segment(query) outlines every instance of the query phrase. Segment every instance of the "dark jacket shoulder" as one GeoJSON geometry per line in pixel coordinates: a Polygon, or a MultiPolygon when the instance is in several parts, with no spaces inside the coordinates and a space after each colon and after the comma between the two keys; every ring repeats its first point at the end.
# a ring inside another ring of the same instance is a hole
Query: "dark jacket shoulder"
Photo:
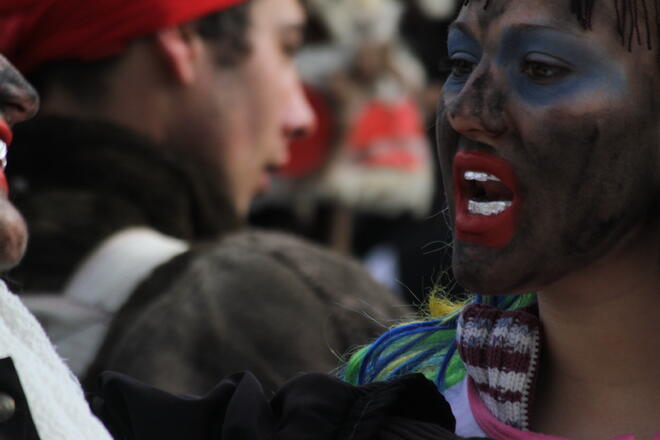
{"type": "Polygon", "coordinates": [[[107,372],[100,377],[96,394],[90,397],[92,408],[118,440],[169,439],[204,440],[208,439],[275,440],[363,440],[372,439],[395,440],[427,440],[458,439],[452,432],[455,422],[449,406],[430,381],[418,374],[406,376],[391,382],[373,383],[365,386],[355,387],[329,376],[321,374],[307,374],[291,380],[272,398],[267,398],[256,378],[250,373],[240,373],[226,377],[211,391],[202,397],[175,395],[152,388],[120,374],[107,372]]]}

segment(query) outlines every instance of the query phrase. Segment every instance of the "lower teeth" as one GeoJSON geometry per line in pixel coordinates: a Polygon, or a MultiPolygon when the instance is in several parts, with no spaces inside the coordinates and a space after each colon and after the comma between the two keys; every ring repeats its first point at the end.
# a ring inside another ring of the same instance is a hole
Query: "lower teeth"
{"type": "Polygon", "coordinates": [[[499,214],[503,212],[507,209],[512,205],[512,201],[503,201],[485,202],[481,202],[470,200],[468,203],[468,209],[469,213],[475,215],[490,216],[499,214]]]}

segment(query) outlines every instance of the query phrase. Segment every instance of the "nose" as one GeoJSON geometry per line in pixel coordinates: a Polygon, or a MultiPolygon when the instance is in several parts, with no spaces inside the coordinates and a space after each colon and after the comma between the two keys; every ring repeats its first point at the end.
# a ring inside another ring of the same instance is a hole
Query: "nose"
{"type": "Polygon", "coordinates": [[[287,140],[291,141],[300,139],[310,134],[316,128],[316,117],[305,91],[305,88],[299,81],[294,88],[284,118],[283,130],[287,140]]]}
{"type": "Polygon", "coordinates": [[[0,61],[0,114],[10,126],[28,119],[35,115],[38,109],[39,103],[38,95],[34,89],[24,78],[6,59],[2,58],[0,61]]]}
{"type": "Polygon", "coordinates": [[[506,97],[489,71],[485,69],[480,72],[475,71],[458,94],[452,98],[448,99],[447,108],[447,117],[452,128],[461,134],[476,141],[485,143],[504,134],[508,128],[504,108],[506,97]]]}

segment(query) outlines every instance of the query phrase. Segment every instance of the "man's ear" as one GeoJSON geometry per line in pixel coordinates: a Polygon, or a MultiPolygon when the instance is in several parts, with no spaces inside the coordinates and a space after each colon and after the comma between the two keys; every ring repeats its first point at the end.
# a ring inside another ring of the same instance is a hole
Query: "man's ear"
{"type": "Polygon", "coordinates": [[[168,69],[175,80],[181,84],[186,85],[191,83],[195,80],[196,72],[196,65],[200,52],[200,41],[197,35],[189,26],[183,25],[179,26],[163,29],[156,33],[155,38],[157,48],[164,60],[168,69]]]}

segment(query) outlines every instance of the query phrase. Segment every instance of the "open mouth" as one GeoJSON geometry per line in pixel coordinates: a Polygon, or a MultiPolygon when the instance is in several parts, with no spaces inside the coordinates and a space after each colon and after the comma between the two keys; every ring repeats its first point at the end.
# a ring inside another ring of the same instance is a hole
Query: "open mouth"
{"type": "Polygon", "coordinates": [[[493,174],[481,171],[469,170],[463,172],[461,186],[461,190],[467,200],[467,210],[471,215],[491,216],[500,214],[512,206],[513,200],[513,193],[507,186],[502,183],[501,179],[493,174]]]}
{"type": "Polygon", "coordinates": [[[454,158],[453,168],[455,205],[455,226],[456,238],[460,241],[491,247],[502,247],[509,243],[515,234],[517,212],[520,200],[516,176],[510,164],[505,160],[495,155],[483,152],[459,151],[454,158]]]}

